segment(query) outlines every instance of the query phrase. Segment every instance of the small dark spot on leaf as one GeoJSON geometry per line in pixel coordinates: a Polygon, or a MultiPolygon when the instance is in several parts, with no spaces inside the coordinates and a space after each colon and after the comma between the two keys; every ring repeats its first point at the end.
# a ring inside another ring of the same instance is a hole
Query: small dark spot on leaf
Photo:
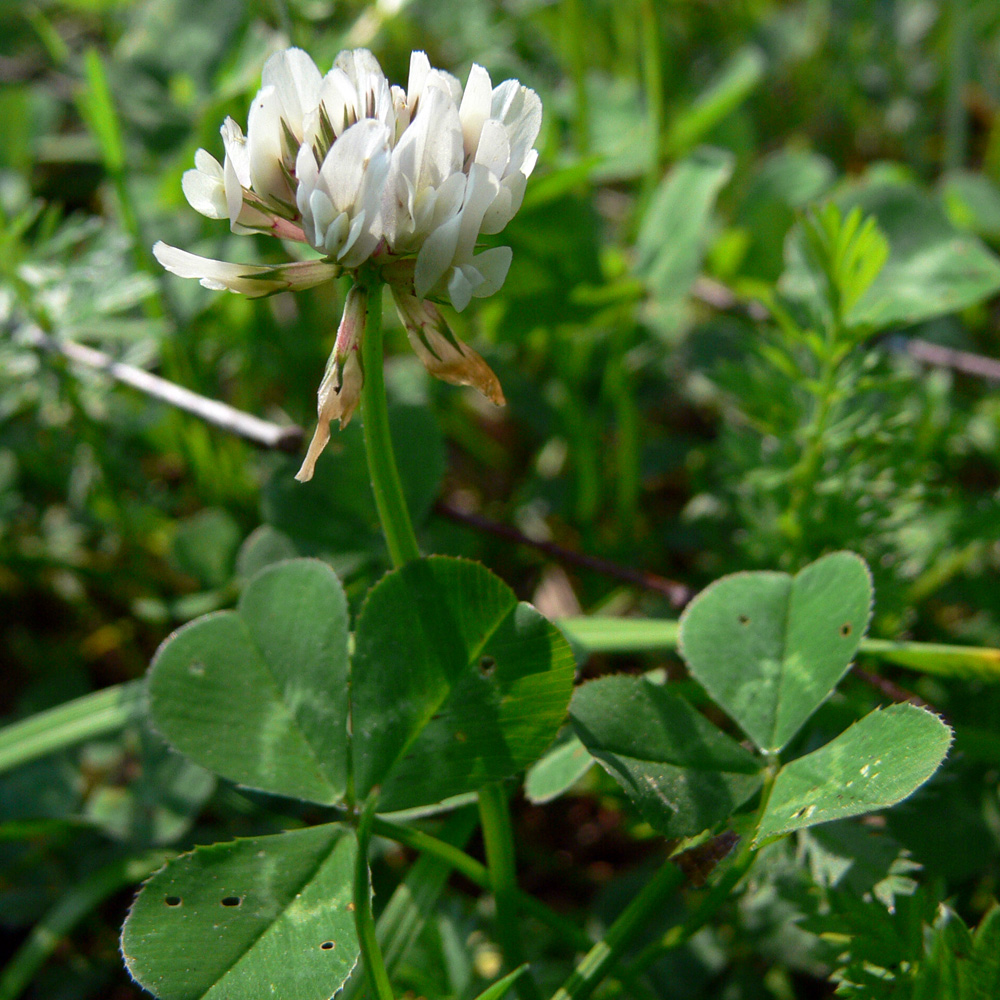
{"type": "Polygon", "coordinates": [[[241,903],[241,898],[237,896],[229,896],[222,898],[221,905],[231,907],[239,906],[241,903]]]}
{"type": "Polygon", "coordinates": [[[841,636],[846,637],[850,636],[853,630],[851,622],[846,622],[839,629],[841,636]]]}
{"type": "Polygon", "coordinates": [[[479,670],[482,677],[490,677],[494,672],[496,665],[495,657],[490,656],[484,656],[480,659],[479,666],[479,670]]]}
{"type": "Polygon", "coordinates": [[[738,618],[739,623],[744,626],[750,624],[750,618],[744,614],[740,614],[738,618]]]}
{"type": "Polygon", "coordinates": [[[170,896],[166,896],[164,901],[167,906],[172,907],[181,906],[182,900],[179,896],[170,896]]]}
{"type": "Polygon", "coordinates": [[[331,950],[335,947],[335,943],[332,941],[325,941],[319,946],[323,950],[331,950]]]}

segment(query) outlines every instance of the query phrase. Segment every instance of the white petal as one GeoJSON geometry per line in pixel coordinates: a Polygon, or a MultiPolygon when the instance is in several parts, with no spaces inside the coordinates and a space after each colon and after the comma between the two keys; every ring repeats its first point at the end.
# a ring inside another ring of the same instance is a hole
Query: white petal
{"type": "Polygon", "coordinates": [[[299,150],[295,165],[295,174],[297,182],[296,199],[296,204],[308,229],[312,227],[312,235],[307,231],[310,241],[314,243],[319,238],[315,236],[315,226],[310,205],[310,198],[318,183],[319,171],[311,146],[303,144],[299,150]]]}
{"type": "Polygon", "coordinates": [[[410,60],[407,90],[407,102],[411,112],[416,100],[423,91],[424,83],[431,67],[426,53],[422,51],[412,51],[410,60]]]}
{"type": "Polygon", "coordinates": [[[455,76],[440,69],[432,68],[425,79],[424,86],[424,93],[429,88],[440,89],[457,107],[462,99],[462,87],[460,82],[455,76]]]}
{"type": "Polygon", "coordinates": [[[227,290],[258,298],[278,290],[313,287],[340,274],[340,267],[321,261],[308,261],[273,267],[232,263],[202,257],[158,241],[153,248],[154,256],[166,270],[180,277],[198,279],[203,286],[215,290],[227,290]]]}
{"type": "Polygon", "coordinates": [[[241,186],[248,189],[251,185],[249,162],[249,155],[246,144],[246,140],[240,127],[231,117],[227,117],[220,130],[223,140],[227,160],[231,161],[233,168],[241,186]]]}
{"type": "Polygon", "coordinates": [[[353,87],[357,96],[355,103],[355,119],[372,118],[384,122],[395,134],[395,126],[392,95],[387,81],[377,60],[368,49],[356,49],[342,52],[335,59],[335,67],[340,68],[345,72],[353,87]]]}
{"type": "Polygon", "coordinates": [[[223,219],[228,217],[226,194],[221,165],[204,150],[198,150],[205,157],[199,157],[196,153],[196,164],[201,164],[195,169],[186,171],[182,178],[182,190],[189,204],[201,214],[213,219],[223,219]],[[206,162],[205,156],[211,163],[206,162]],[[201,169],[206,166],[210,169],[201,169]]]}
{"type": "Polygon", "coordinates": [[[479,144],[483,124],[490,115],[492,100],[492,84],[488,72],[476,63],[472,65],[461,103],[460,114],[464,139],[464,148],[466,157],[474,155],[479,144]]]}
{"type": "Polygon", "coordinates": [[[340,212],[326,228],[320,243],[320,249],[330,256],[339,259],[342,248],[348,236],[350,228],[350,218],[347,212],[340,212]]]}
{"type": "MultiPolygon", "coordinates": [[[[308,216],[311,221],[312,231],[310,241],[314,247],[322,252],[331,253],[339,249],[339,241],[342,237],[341,229],[346,231],[347,219],[335,230],[334,224],[338,217],[347,214],[338,211],[325,191],[317,188],[310,193],[308,205],[308,216]]],[[[307,218],[304,212],[303,219],[307,218]]]]}
{"type": "Polygon", "coordinates": [[[428,192],[450,182],[452,192],[457,184],[464,186],[462,171],[463,152],[461,124],[455,104],[438,88],[429,88],[422,101],[420,111],[413,123],[405,130],[393,150],[382,202],[382,227],[390,246],[395,250],[405,252],[415,248],[412,238],[419,229],[417,217],[421,208],[426,210],[432,203],[427,201],[428,192]],[[449,181],[456,173],[461,180],[449,181]]]}
{"type": "Polygon", "coordinates": [[[416,294],[419,298],[425,298],[450,268],[454,259],[459,237],[461,222],[461,214],[455,216],[428,236],[418,253],[414,275],[414,286],[416,294]]]}
{"type": "Polygon", "coordinates": [[[499,119],[507,129],[510,143],[510,170],[518,170],[528,155],[540,130],[542,113],[541,101],[534,91],[521,85],[515,80],[507,80],[494,89],[491,113],[491,117],[499,119]]]}
{"type": "Polygon", "coordinates": [[[512,251],[510,247],[502,246],[485,250],[474,257],[471,266],[477,270],[483,281],[474,288],[473,295],[478,298],[486,297],[493,294],[501,288],[507,276],[512,259],[512,251]]]}
{"type": "Polygon", "coordinates": [[[235,229],[237,221],[242,213],[244,205],[244,188],[241,184],[232,159],[228,155],[225,160],[224,175],[224,191],[227,203],[227,213],[231,223],[231,228],[235,229]]]}
{"type": "Polygon", "coordinates": [[[523,201],[527,180],[526,176],[518,171],[507,176],[501,181],[500,190],[485,215],[480,230],[481,234],[493,234],[501,232],[519,209],[523,201]]]}
{"type": "Polygon", "coordinates": [[[215,290],[228,290],[248,295],[252,297],[266,294],[284,286],[282,282],[266,282],[262,280],[248,280],[247,275],[266,272],[269,268],[238,264],[201,257],[163,243],[159,242],[153,246],[154,256],[166,270],[180,277],[198,279],[203,286],[215,290]]]}
{"type": "Polygon", "coordinates": [[[341,211],[351,211],[356,203],[365,174],[371,161],[381,153],[389,156],[389,130],[384,124],[372,119],[365,119],[348,128],[331,148],[320,170],[321,180],[328,191],[334,205],[341,211]]]}
{"type": "Polygon", "coordinates": [[[480,233],[486,211],[492,203],[500,189],[499,181],[488,169],[478,164],[471,164],[465,198],[461,212],[461,227],[456,254],[456,263],[467,263],[471,258],[476,241],[480,233]]]}
{"type": "Polygon", "coordinates": [[[311,146],[303,145],[298,152],[295,163],[295,175],[299,188],[305,187],[310,190],[316,186],[319,176],[319,166],[311,146]]]}
{"type": "Polygon", "coordinates": [[[525,156],[520,166],[519,172],[527,179],[532,173],[538,157],[538,153],[537,149],[531,149],[525,156]]]}
{"type": "Polygon", "coordinates": [[[363,208],[351,222],[349,229],[342,243],[341,247],[335,256],[338,261],[342,260],[356,243],[364,227],[366,214],[363,208]]]}
{"type": "Polygon", "coordinates": [[[247,144],[251,185],[256,192],[264,197],[275,196],[287,200],[289,193],[282,169],[283,155],[283,132],[281,124],[281,103],[275,87],[264,87],[254,99],[248,118],[247,144]]]}
{"type": "Polygon", "coordinates": [[[391,96],[396,119],[396,126],[395,133],[393,137],[393,144],[395,142],[410,123],[410,112],[407,104],[405,91],[400,87],[393,85],[391,88],[391,96]]]}
{"type": "Polygon", "coordinates": [[[265,64],[262,73],[262,87],[274,86],[287,123],[295,135],[301,135],[304,117],[317,106],[322,77],[310,56],[301,49],[291,48],[271,56],[265,64]]]}
{"type": "Polygon", "coordinates": [[[478,283],[483,283],[480,275],[470,268],[468,274],[463,268],[454,267],[448,281],[448,293],[453,306],[459,312],[463,311],[470,301],[476,286],[474,282],[478,279],[478,283]]]}
{"type": "Polygon", "coordinates": [[[448,177],[437,190],[437,194],[432,221],[432,225],[436,227],[458,212],[463,201],[467,184],[467,176],[459,171],[448,177]]]}
{"type": "Polygon", "coordinates": [[[378,150],[369,162],[356,204],[357,218],[363,218],[363,225],[358,231],[356,242],[346,248],[342,262],[345,267],[352,268],[358,266],[370,257],[384,237],[385,232],[382,208],[382,198],[388,174],[390,159],[388,150],[378,150]]]}
{"type": "Polygon", "coordinates": [[[195,154],[195,169],[202,173],[215,177],[220,181],[222,178],[222,167],[218,160],[205,149],[199,148],[195,154]]]}
{"type": "Polygon", "coordinates": [[[363,48],[340,51],[334,61],[334,66],[343,70],[360,93],[364,88],[377,85],[379,81],[385,79],[382,69],[376,58],[370,50],[363,48]]]}
{"type": "Polygon", "coordinates": [[[488,119],[483,123],[474,158],[475,162],[487,167],[499,180],[504,177],[510,157],[510,146],[506,129],[502,123],[494,119],[488,119]]]}
{"type": "Polygon", "coordinates": [[[320,101],[325,109],[335,134],[339,136],[353,120],[357,97],[356,90],[344,70],[335,66],[323,79],[320,94],[320,101]]]}
{"type": "Polygon", "coordinates": [[[515,118],[523,106],[522,87],[517,80],[509,79],[504,81],[493,90],[490,116],[503,121],[515,118]]]}
{"type": "Polygon", "coordinates": [[[418,190],[424,187],[437,187],[451,174],[462,169],[463,159],[463,144],[461,123],[455,103],[438,88],[429,88],[422,99],[420,112],[401,138],[393,153],[398,169],[409,176],[418,190]]]}

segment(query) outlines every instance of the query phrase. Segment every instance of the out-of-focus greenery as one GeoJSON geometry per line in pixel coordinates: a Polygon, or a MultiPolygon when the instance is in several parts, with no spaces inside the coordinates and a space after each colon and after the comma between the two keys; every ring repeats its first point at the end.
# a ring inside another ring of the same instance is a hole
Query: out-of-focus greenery
{"type": "MultiPolygon", "coordinates": [[[[355,605],[385,567],[357,426],[339,436],[308,488],[291,481],[298,458],[264,451],[37,347],[37,334],[85,343],[261,417],[309,427],[345,291],[332,285],[254,303],[165,275],[149,253],[157,238],[212,257],[267,263],[284,253],[273,239],[234,236],[187,206],[179,182],[199,145],[221,156],[218,127],[228,113],[242,124],[268,53],[301,44],[324,69],[342,47],[370,46],[393,81],[404,81],[412,48],[464,78],[472,61],[536,88],[545,108],[538,165],[522,210],[503,235],[515,258],[503,292],[448,320],[497,370],[509,404],[501,411],[427,377],[397,325],[387,329],[387,371],[403,477],[426,550],[479,558],[549,615],[591,612],[673,616],[664,598],[584,569],[558,570],[531,546],[515,546],[443,516],[435,501],[696,589],[725,572],[798,567],[841,547],[864,554],[875,575],[874,636],[1000,646],[1000,400],[997,383],[914,361],[906,346],[914,337],[991,357],[1000,356],[1000,8],[990,0],[680,2],[676,0],[387,0],[373,4],[319,0],[14,0],[0,7],[0,709],[11,720],[142,674],[157,644],[181,622],[235,602],[243,582],[264,564],[299,554],[331,560],[355,605]],[[823,251],[823,203],[875,219],[864,260],[883,242],[885,266],[867,294],[831,305],[815,257],[823,251]],[[850,345],[833,377],[815,332],[835,321],[850,345]]],[[[838,822],[773,845],[720,918],[648,969],[656,996],[728,998],[850,996],[951,996],[949,963],[988,911],[1000,878],[1000,686],[880,669],[942,712],[957,730],[952,759],[919,795],[863,827],[838,822]]],[[[0,947],[21,962],[0,973],[0,997],[138,997],[120,963],[116,937],[136,879],[150,871],[160,849],[269,833],[314,815],[212,779],[139,724],[0,778],[0,947]],[[29,961],[18,950],[37,921],[75,906],[91,916],[29,961]]],[[[523,885],[574,916],[608,922],[644,881],[650,831],[606,777],[591,769],[570,799],[517,809],[523,885]]],[[[473,997],[496,973],[496,949],[477,894],[451,889],[397,974],[419,996],[473,997]]],[[[817,747],[880,700],[870,687],[851,679],[816,715],[817,747]]],[[[573,956],[539,927],[529,954],[544,983],[564,979],[573,956]]],[[[376,903],[388,897],[406,859],[387,850],[375,866],[376,903]]],[[[677,660],[634,659],[632,665],[681,671],[677,660]]],[[[995,940],[995,914],[980,939],[995,940]]]]}

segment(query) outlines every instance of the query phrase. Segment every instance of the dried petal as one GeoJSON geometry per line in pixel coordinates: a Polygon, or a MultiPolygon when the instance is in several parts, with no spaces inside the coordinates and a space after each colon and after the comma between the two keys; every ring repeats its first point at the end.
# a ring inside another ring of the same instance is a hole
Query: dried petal
{"type": "Polygon", "coordinates": [[[368,290],[355,284],[348,294],[337,337],[318,391],[318,423],[301,467],[295,477],[299,482],[307,482],[313,477],[316,462],[330,440],[330,422],[338,418],[341,429],[347,425],[360,402],[363,379],[363,371],[360,359],[361,344],[367,315],[368,290]]]}
{"type": "Polygon", "coordinates": [[[457,338],[448,328],[441,314],[433,304],[392,286],[393,296],[401,319],[407,331],[409,341],[417,355],[431,374],[451,384],[471,386],[496,405],[505,405],[505,400],[499,380],[481,356],[457,338]]]}

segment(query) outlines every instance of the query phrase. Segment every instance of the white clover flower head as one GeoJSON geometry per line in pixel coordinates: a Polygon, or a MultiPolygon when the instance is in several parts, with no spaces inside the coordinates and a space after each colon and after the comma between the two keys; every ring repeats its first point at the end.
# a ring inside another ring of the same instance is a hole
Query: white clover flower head
{"type": "MultiPolygon", "coordinates": [[[[233,233],[263,232],[311,246],[322,258],[267,267],[213,261],[158,242],[153,251],[171,273],[199,279],[204,286],[254,296],[310,287],[345,272],[373,272],[390,286],[413,348],[432,374],[456,384],[474,386],[496,404],[504,401],[498,380],[480,356],[454,337],[432,300],[448,299],[459,312],[475,297],[491,296],[505,281],[512,255],[509,247],[478,248],[479,236],[500,233],[519,209],[538,154],[533,145],[541,126],[541,102],[535,92],[510,79],[494,87],[486,69],[474,64],[464,88],[452,74],[433,68],[424,52],[412,52],[406,89],[388,83],[375,57],[366,49],[341,52],[325,77],[305,52],[292,48],[271,56],[263,68],[262,84],[249,109],[246,135],[230,117],[222,124],[223,164],[203,148],[195,153],[195,167],[184,174],[182,188],[191,206],[210,219],[228,219],[233,233]]],[[[363,379],[359,351],[368,299],[357,288],[350,294],[319,395],[320,424],[298,478],[308,479],[335,417],[345,426],[358,403],[363,379]]]]}

